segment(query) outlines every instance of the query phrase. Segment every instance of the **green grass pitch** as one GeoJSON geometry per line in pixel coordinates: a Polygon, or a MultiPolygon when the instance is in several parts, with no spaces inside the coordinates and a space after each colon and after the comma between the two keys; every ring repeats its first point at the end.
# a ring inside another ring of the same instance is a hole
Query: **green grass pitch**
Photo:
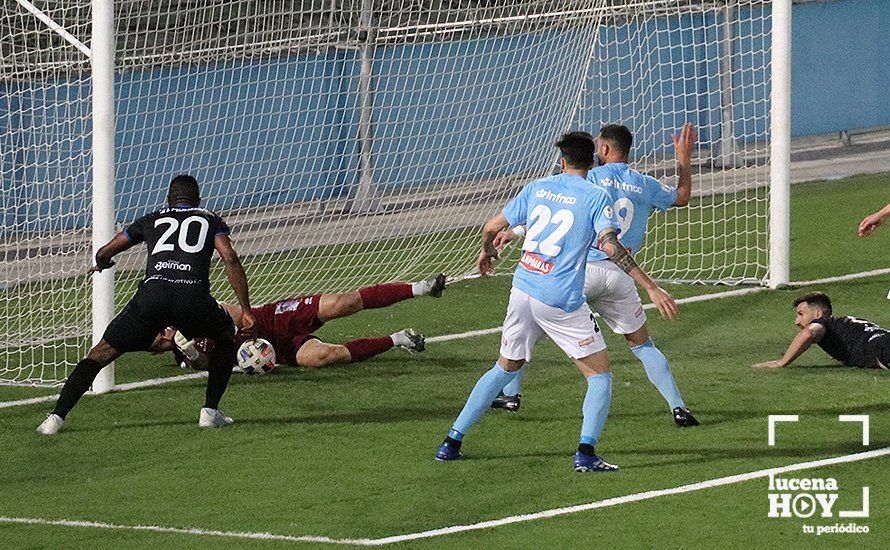
{"type": "MultiPolygon", "coordinates": [[[[807,352],[793,368],[767,372],[751,370],[749,364],[779,356],[795,333],[791,298],[813,288],[765,292],[681,306],[681,320],[669,323],[649,315],[653,337],[669,359],[684,397],[703,425],[682,431],[672,424],[666,406],[622,341],[606,333],[615,374],[614,399],[599,450],[623,469],[615,474],[578,475],[569,467],[580,427],[584,381],[551,342],[542,342],[526,377],[521,413],[491,411],[465,439],[465,461],[442,465],[431,458],[477,378],[496,358],[499,334],[430,344],[427,353],[413,355],[392,351],[362,364],[314,371],[284,367],[263,378],[234,377],[222,407],[237,419],[234,427],[206,432],[196,428],[204,381],[195,380],[82,400],[56,438],[41,438],[32,431],[51,407],[46,404],[0,409],[0,444],[4,466],[0,480],[0,516],[97,521],[125,525],[146,525],[345,538],[376,538],[512,516],[890,446],[890,372],[837,367],[818,348],[807,352]],[[778,445],[766,446],[768,414],[800,414],[798,425],[781,425],[778,445]],[[838,423],[839,414],[868,414],[871,418],[871,446],[863,449],[857,425],[838,423]]],[[[524,548],[731,548],[886,547],[890,518],[889,459],[882,458],[787,475],[836,478],[840,486],[839,508],[856,509],[863,484],[871,487],[871,515],[860,519],[769,519],[766,479],[541,520],[399,544],[411,548],[519,547],[524,548]],[[870,527],[868,535],[802,534],[802,524],[830,524],[850,521],[870,527]]],[[[857,221],[889,201],[890,174],[793,186],[792,280],[807,280],[885,267],[890,229],[864,240],[854,237],[857,221]]],[[[431,336],[495,327],[502,322],[510,281],[506,276],[453,284],[442,299],[422,298],[330,323],[318,333],[332,343],[359,336],[387,334],[411,325],[431,336]]],[[[264,548],[334,546],[76,527],[0,524],[0,548],[164,547],[181,548],[264,548]]],[[[819,286],[833,297],[836,311],[890,325],[886,276],[819,286]]],[[[123,382],[181,374],[168,359],[142,354],[121,359],[117,378],[123,382]]],[[[51,393],[46,389],[0,388],[0,401],[51,393]]],[[[671,286],[677,296],[722,290],[671,286]]]]}

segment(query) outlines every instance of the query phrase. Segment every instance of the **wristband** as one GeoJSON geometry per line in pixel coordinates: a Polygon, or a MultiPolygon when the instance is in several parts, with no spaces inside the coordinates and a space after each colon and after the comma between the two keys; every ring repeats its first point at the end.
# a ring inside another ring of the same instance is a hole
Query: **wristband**
{"type": "Polygon", "coordinates": [[[525,235],[526,231],[525,227],[521,225],[513,228],[512,227],[512,232],[517,236],[521,236],[525,235]]]}

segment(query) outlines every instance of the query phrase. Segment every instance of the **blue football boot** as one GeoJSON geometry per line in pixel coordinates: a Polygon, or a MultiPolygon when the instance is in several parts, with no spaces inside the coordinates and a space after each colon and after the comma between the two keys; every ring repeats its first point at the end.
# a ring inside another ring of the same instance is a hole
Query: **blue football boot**
{"type": "Polygon", "coordinates": [[[462,455],[460,451],[461,441],[460,441],[447,437],[438,449],[435,456],[436,460],[441,461],[451,461],[460,459],[462,455]]]}
{"type": "Polygon", "coordinates": [[[605,462],[601,456],[595,454],[589,455],[584,454],[577,450],[574,456],[574,470],[578,472],[588,472],[593,471],[597,472],[610,471],[615,471],[619,470],[619,466],[605,462]]]}

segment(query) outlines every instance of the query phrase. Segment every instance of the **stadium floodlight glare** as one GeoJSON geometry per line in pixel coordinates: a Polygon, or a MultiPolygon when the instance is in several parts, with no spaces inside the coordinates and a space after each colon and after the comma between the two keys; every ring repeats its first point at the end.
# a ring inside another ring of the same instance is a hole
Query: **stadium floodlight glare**
{"type": "MultiPolygon", "coordinates": [[[[527,182],[554,170],[555,140],[568,128],[595,132],[603,123],[625,123],[636,136],[631,163],[673,185],[675,174],[670,135],[689,120],[698,127],[700,146],[693,158],[694,198],[690,207],[653,215],[646,247],[634,253],[652,275],[664,280],[706,283],[781,285],[788,282],[790,0],[514,0],[510,2],[309,1],[301,2],[221,0],[204,4],[184,1],[78,0],[51,3],[16,0],[9,9],[0,75],[0,181],[2,185],[0,311],[3,339],[0,384],[59,385],[137,286],[144,256],[140,247],[121,256],[115,270],[85,281],[92,253],[126,223],[162,204],[170,177],[186,171],[199,180],[205,205],[225,216],[250,277],[253,301],[261,303],[300,293],[345,290],[381,280],[415,280],[441,270],[457,276],[474,270],[479,226],[527,182]]],[[[219,299],[232,299],[218,271],[212,290],[219,299]]],[[[115,386],[112,368],[93,388],[103,392],[115,386]]]]}

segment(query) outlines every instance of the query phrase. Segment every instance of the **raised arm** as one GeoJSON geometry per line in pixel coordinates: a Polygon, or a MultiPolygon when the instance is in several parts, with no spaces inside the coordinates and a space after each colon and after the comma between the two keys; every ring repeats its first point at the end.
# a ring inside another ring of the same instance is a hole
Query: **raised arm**
{"type": "Polygon", "coordinates": [[[664,319],[675,319],[679,317],[679,309],[671,295],[659,287],[637,264],[629,252],[618,240],[617,232],[612,228],[607,228],[598,235],[598,248],[608,255],[615,264],[631,276],[637,284],[644,288],[664,319]]]}
{"type": "Polygon", "coordinates": [[[677,194],[674,205],[679,207],[688,205],[691,197],[692,176],[691,173],[691,157],[697,137],[694,127],[691,123],[685,123],[679,135],[672,135],[673,140],[678,173],[677,194]]]}
{"type": "Polygon", "coordinates": [[[88,270],[88,273],[99,272],[116,265],[112,258],[122,252],[130,248],[135,245],[123,232],[119,232],[106,244],[97,251],[95,260],[96,264],[88,270]]]}
{"type": "Polygon", "coordinates": [[[485,275],[494,273],[493,260],[498,258],[498,252],[493,243],[497,234],[509,225],[503,213],[500,213],[493,217],[483,226],[481,240],[481,248],[477,262],[477,266],[480,274],[485,275]]]}
{"type": "Polygon", "coordinates": [[[214,242],[215,247],[223,262],[228,281],[235,293],[242,310],[242,316],[241,331],[247,334],[253,334],[255,321],[250,310],[250,305],[248,283],[241,261],[234,248],[228,235],[217,235],[214,242]]]}
{"type": "Polygon", "coordinates": [[[868,216],[861,221],[858,227],[858,235],[861,237],[867,236],[873,233],[875,229],[881,225],[890,215],[890,203],[882,209],[868,216]]]}
{"type": "Polygon", "coordinates": [[[753,368],[781,368],[789,365],[813,344],[821,340],[825,333],[825,327],[818,323],[812,323],[797,334],[780,360],[769,361],[752,365],[753,368]]]}

